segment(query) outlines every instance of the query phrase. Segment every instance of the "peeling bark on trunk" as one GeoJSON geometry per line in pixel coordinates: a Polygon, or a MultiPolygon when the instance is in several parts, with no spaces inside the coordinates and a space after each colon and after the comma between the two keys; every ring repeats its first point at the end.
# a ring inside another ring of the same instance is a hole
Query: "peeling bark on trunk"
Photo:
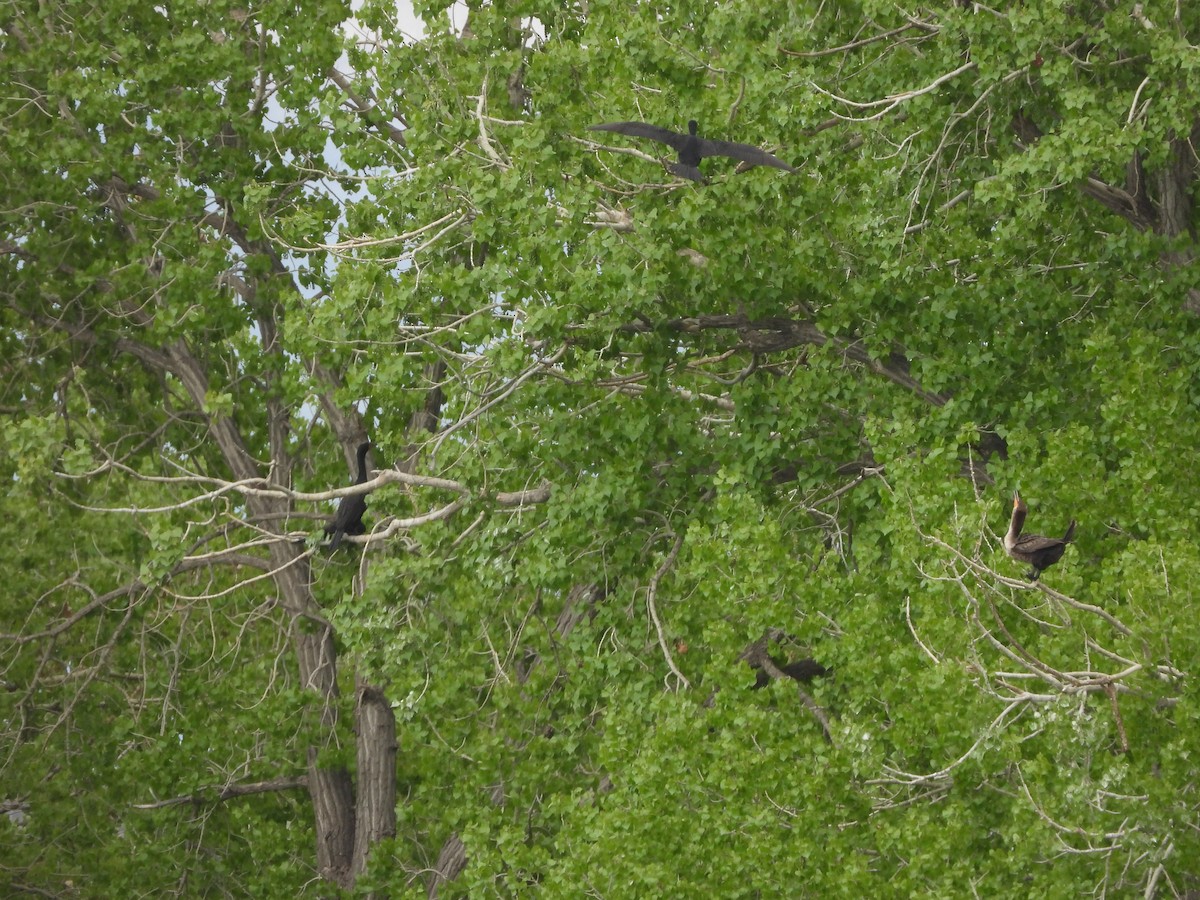
{"type": "Polygon", "coordinates": [[[371,848],[382,839],[394,837],[396,830],[396,760],[398,749],[395,717],[384,693],[360,680],[357,687],[358,701],[356,708],[357,770],[359,789],[356,804],[356,820],[352,875],[355,879],[364,871],[371,848]]]}
{"type": "Polygon", "coordinates": [[[465,846],[457,833],[453,833],[443,846],[434,867],[434,873],[426,895],[432,900],[439,896],[440,887],[444,884],[454,881],[465,868],[468,860],[465,850],[465,846]]]}
{"type": "MultiPolygon", "coordinates": [[[[324,622],[311,592],[309,563],[289,541],[277,541],[270,546],[269,555],[282,605],[293,615],[291,634],[297,656],[302,687],[320,697],[320,720],[326,740],[331,740],[338,723],[337,657],[331,627],[324,622]]],[[[318,868],[323,876],[344,888],[352,887],[354,874],[355,810],[353,782],[345,767],[324,768],[319,761],[320,748],[311,745],[307,752],[308,786],[314,809],[318,868]]],[[[246,449],[242,436],[229,416],[210,416],[209,429],[234,477],[242,481],[259,476],[258,465],[246,449]]],[[[209,382],[199,361],[181,341],[168,350],[172,371],[182,381],[196,406],[202,409],[209,382]]],[[[246,502],[253,515],[266,524],[278,521],[277,517],[290,511],[288,501],[250,496],[246,502]]]]}
{"type": "MultiPolygon", "coordinates": [[[[322,876],[344,888],[353,887],[352,856],[355,842],[354,823],[354,791],[350,774],[343,766],[323,767],[319,760],[320,747],[310,746],[307,752],[309,790],[314,812],[318,869],[322,876]]],[[[331,739],[338,720],[336,672],[336,652],[333,645],[332,629],[299,618],[292,624],[292,634],[298,657],[303,687],[315,692],[323,701],[320,720],[326,737],[331,739]]]]}

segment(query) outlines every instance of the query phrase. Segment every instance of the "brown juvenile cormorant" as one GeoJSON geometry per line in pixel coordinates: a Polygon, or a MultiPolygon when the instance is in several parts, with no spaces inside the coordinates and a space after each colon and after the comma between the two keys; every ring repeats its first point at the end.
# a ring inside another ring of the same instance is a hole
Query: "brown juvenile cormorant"
{"type": "MultiPolygon", "coordinates": [[[[344,535],[362,535],[365,531],[362,519],[367,507],[365,494],[361,493],[342,497],[334,520],[325,526],[325,533],[332,535],[328,547],[330,551],[336,550],[344,535]]],[[[366,456],[372,445],[368,442],[364,442],[357,447],[358,474],[353,484],[364,484],[368,479],[366,456]]]]}
{"type": "Polygon", "coordinates": [[[698,167],[702,158],[714,156],[725,156],[755,165],[771,166],[790,172],[797,171],[779,158],[755,146],[734,142],[706,139],[698,136],[698,123],[691,119],[688,123],[689,133],[685,135],[657,126],[641,122],[619,122],[590,125],[588,130],[610,131],[657,141],[668,145],[677,151],[679,163],[669,163],[665,166],[671,173],[704,184],[705,179],[698,167]]]}
{"type": "Polygon", "coordinates": [[[1039,535],[1021,535],[1027,512],[1027,506],[1020,498],[1018,493],[1014,493],[1013,508],[1009,529],[1004,538],[1004,547],[1009,556],[1018,561],[1030,564],[1031,568],[1026,577],[1036,582],[1042,571],[1057,563],[1063,555],[1067,544],[1071,542],[1076,525],[1076,520],[1072,519],[1062,539],[1046,537],[1039,535]]]}

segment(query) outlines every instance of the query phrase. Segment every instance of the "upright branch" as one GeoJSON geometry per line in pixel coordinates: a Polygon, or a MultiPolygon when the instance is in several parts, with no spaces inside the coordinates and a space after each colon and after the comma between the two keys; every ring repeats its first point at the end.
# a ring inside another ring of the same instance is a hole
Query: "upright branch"
{"type": "Polygon", "coordinates": [[[678,668],[675,663],[668,644],[663,624],[658,612],[656,599],[659,585],[674,564],[683,545],[683,534],[676,534],[671,549],[646,586],[647,608],[654,625],[658,642],[669,669],[683,689],[690,689],[691,685],[689,681],[678,668]]]}

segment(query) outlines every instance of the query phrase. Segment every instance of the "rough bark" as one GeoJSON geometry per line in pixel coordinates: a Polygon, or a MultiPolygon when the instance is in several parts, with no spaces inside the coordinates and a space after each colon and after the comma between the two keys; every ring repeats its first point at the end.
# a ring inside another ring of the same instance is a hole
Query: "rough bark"
{"type": "Polygon", "coordinates": [[[358,701],[356,706],[357,770],[359,789],[356,801],[356,822],[352,874],[356,878],[364,871],[371,848],[382,839],[394,837],[396,830],[396,760],[398,749],[395,718],[388,700],[382,691],[360,680],[357,687],[358,701]]]}
{"type": "MultiPolygon", "coordinates": [[[[267,547],[269,566],[281,606],[292,615],[291,633],[302,685],[317,694],[325,740],[331,741],[338,722],[337,657],[331,631],[311,593],[309,561],[300,547],[287,540],[276,540],[267,547]]],[[[352,886],[352,854],[355,844],[353,787],[349,772],[342,766],[328,768],[320,763],[318,747],[314,746],[307,751],[308,786],[314,808],[318,866],[323,875],[343,887],[352,886]]],[[[164,348],[152,347],[132,337],[120,337],[115,343],[116,351],[129,354],[155,372],[176,377],[196,409],[203,409],[211,381],[203,363],[181,339],[164,348]]],[[[251,454],[233,418],[219,414],[207,415],[207,432],[219,450],[232,480],[252,479],[261,476],[261,465],[251,454]]],[[[285,526],[291,503],[284,499],[251,495],[246,498],[248,511],[264,530],[280,533],[285,526]]],[[[102,343],[97,329],[74,323],[64,315],[56,318],[22,310],[30,320],[49,327],[88,347],[102,343]]],[[[282,451],[283,429],[278,416],[269,425],[272,445],[280,444],[280,455],[272,459],[270,468],[276,473],[290,471],[288,459],[282,451]]]]}
{"type": "MultiPolygon", "coordinates": [[[[269,554],[282,605],[293,615],[291,633],[296,652],[302,686],[316,694],[321,705],[319,720],[327,740],[332,738],[338,723],[337,655],[330,626],[324,622],[311,592],[309,561],[292,542],[283,540],[271,543],[269,554]]],[[[354,793],[350,773],[342,766],[328,767],[321,764],[318,747],[310,746],[307,752],[308,785],[314,809],[318,868],[324,877],[345,888],[353,885],[355,836],[354,793]]],[[[242,436],[229,416],[211,415],[208,428],[235,480],[245,480],[259,476],[258,466],[246,447],[242,436]]],[[[202,408],[209,382],[200,362],[181,341],[167,349],[172,372],[181,380],[197,408],[202,408]]],[[[251,513],[268,529],[284,527],[276,515],[290,512],[288,501],[251,495],[246,500],[251,513]]]]}
{"type": "Polygon", "coordinates": [[[454,832],[443,846],[434,867],[434,872],[428,888],[427,895],[431,900],[439,896],[440,887],[444,884],[454,881],[465,868],[468,860],[464,844],[458,834],[454,832]]]}
{"type": "MultiPolygon", "coordinates": [[[[309,790],[314,812],[318,869],[323,877],[346,889],[353,885],[352,856],[355,844],[354,790],[350,774],[343,766],[322,765],[317,746],[309,746],[307,753],[309,790]]],[[[292,639],[297,652],[303,687],[316,693],[322,702],[320,720],[324,736],[332,744],[338,717],[337,701],[339,696],[336,680],[336,654],[331,627],[317,625],[309,619],[296,618],[292,625],[292,639]]]]}

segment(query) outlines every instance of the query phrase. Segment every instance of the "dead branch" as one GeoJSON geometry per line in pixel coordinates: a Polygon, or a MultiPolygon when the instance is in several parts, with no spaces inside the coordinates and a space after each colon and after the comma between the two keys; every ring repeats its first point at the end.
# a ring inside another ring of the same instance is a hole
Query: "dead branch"
{"type": "Polygon", "coordinates": [[[622,325],[619,330],[628,333],[650,333],[659,328],[685,334],[695,334],[710,330],[728,330],[737,331],[741,350],[762,354],[784,351],[802,346],[830,346],[848,362],[852,361],[912,392],[926,402],[939,407],[945,405],[947,398],[926,390],[908,373],[908,364],[901,354],[895,352],[886,362],[875,358],[865,348],[862,341],[828,336],[811,321],[781,317],[753,319],[743,313],[687,317],[659,323],[638,321],[622,325]]]}
{"type": "Polygon", "coordinates": [[[511,164],[500,157],[490,141],[485,122],[486,117],[486,103],[488,83],[488,77],[485,73],[478,98],[475,111],[479,130],[479,145],[490,160],[503,171],[510,169],[511,164]]]}
{"type": "Polygon", "coordinates": [[[177,485],[215,485],[213,489],[173,504],[154,507],[94,507],[78,504],[78,508],[90,511],[124,514],[154,514],[176,511],[232,493],[240,496],[303,502],[320,502],[358,494],[366,494],[392,483],[452,491],[465,497],[471,494],[471,489],[457,481],[430,476],[416,475],[394,469],[381,470],[375,477],[363,483],[317,492],[303,492],[284,487],[267,478],[252,477],[233,482],[201,475],[175,476],[155,476],[142,474],[113,460],[109,460],[87,473],[74,475],[58,472],[59,477],[77,480],[87,479],[112,471],[120,471],[140,481],[177,485]]]}
{"type": "Polygon", "coordinates": [[[690,689],[691,685],[689,681],[676,666],[668,646],[663,626],[657,610],[656,599],[658,586],[676,560],[683,543],[683,534],[675,535],[673,545],[667,556],[651,578],[646,588],[648,611],[656,630],[658,642],[668,666],[684,689],[690,689]]]}
{"type": "Polygon", "coordinates": [[[872,785],[900,785],[911,787],[949,781],[954,770],[970,759],[989,738],[1000,731],[1007,725],[1010,718],[1020,714],[1023,708],[1023,704],[1011,700],[993,720],[965,752],[944,767],[934,772],[923,774],[910,773],[892,766],[884,765],[885,777],[870,779],[866,783],[872,785]]]}
{"type": "MultiPolygon", "coordinates": [[[[53,591],[76,588],[93,595],[90,601],[54,625],[41,631],[27,634],[10,634],[0,633],[0,641],[21,645],[56,637],[65,632],[96,610],[109,605],[120,599],[148,591],[152,586],[138,578],[103,594],[96,595],[74,575],[58,585],[53,591]]],[[[213,564],[213,559],[201,558],[181,560],[172,568],[169,577],[173,578],[189,571],[205,568],[213,564]]],[[[245,562],[240,556],[222,561],[231,565],[241,565],[245,562]]],[[[262,568],[264,561],[254,558],[254,567],[262,568]]],[[[271,570],[267,575],[273,575],[276,570],[271,570]]]]}
{"type": "Polygon", "coordinates": [[[836,54],[852,52],[875,43],[889,39],[912,29],[920,29],[931,35],[936,34],[941,30],[939,26],[911,19],[907,24],[871,37],[861,39],[836,47],[813,51],[793,51],[782,47],[778,48],[780,52],[789,57],[802,58],[819,58],[836,54]]]}
{"type": "Polygon", "coordinates": [[[435,229],[439,229],[433,235],[399,256],[372,260],[380,264],[395,263],[413,258],[434,244],[442,237],[470,220],[471,216],[461,209],[449,213],[414,230],[385,238],[353,238],[331,244],[318,244],[306,246],[290,244],[271,230],[264,216],[260,214],[260,226],[273,242],[294,252],[304,254],[323,252],[347,255],[354,251],[384,247],[408,243],[435,229]]]}
{"type": "Polygon", "coordinates": [[[308,776],[302,776],[283,777],[266,781],[218,786],[203,788],[192,794],[184,795],[148,803],[131,804],[131,809],[142,810],[155,810],[184,804],[199,805],[221,802],[235,798],[270,792],[279,792],[308,788],[308,776]]]}
{"type": "Polygon", "coordinates": [[[859,122],[868,122],[881,119],[903,103],[934,91],[943,84],[968,71],[975,69],[977,64],[972,61],[963,64],[957,68],[938,77],[924,87],[892,95],[881,99],[869,101],[854,101],[836,94],[823,88],[810,80],[809,84],[814,90],[848,107],[864,110],[883,107],[880,111],[872,115],[863,117],[843,116],[835,112],[834,115],[846,121],[859,122]]]}
{"type": "Polygon", "coordinates": [[[433,452],[437,452],[447,437],[464,427],[513,394],[524,383],[535,375],[551,369],[563,356],[569,348],[565,345],[548,357],[534,361],[522,372],[499,389],[485,402],[470,413],[462,417],[452,425],[441,431],[433,445],[433,452]]]}

